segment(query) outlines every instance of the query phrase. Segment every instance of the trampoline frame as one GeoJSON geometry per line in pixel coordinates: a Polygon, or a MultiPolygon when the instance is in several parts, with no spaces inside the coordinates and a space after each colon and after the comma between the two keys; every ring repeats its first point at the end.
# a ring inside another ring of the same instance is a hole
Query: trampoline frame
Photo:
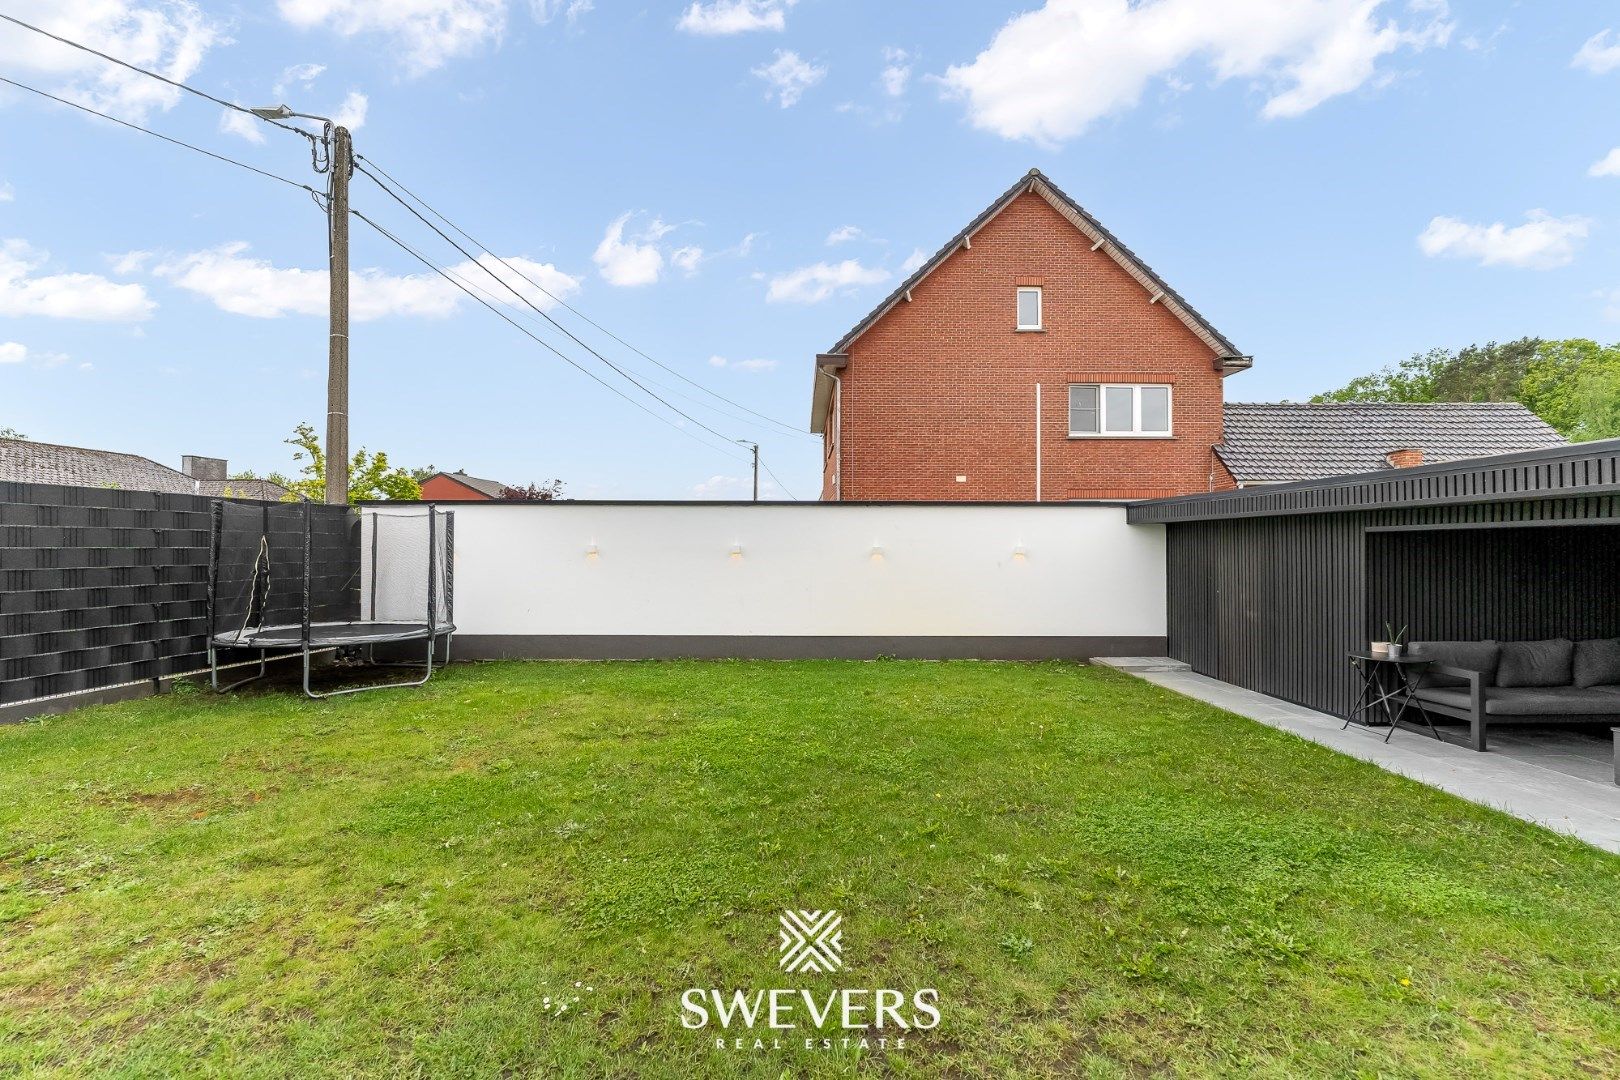
{"type": "MultiPolygon", "coordinates": [[[[454,627],[453,591],[454,513],[426,503],[428,526],[427,571],[427,618],[422,636],[427,645],[421,678],[316,692],[311,683],[312,655],[341,648],[365,646],[369,666],[416,668],[415,662],[375,663],[375,645],[401,643],[415,638],[398,639],[397,635],[377,639],[322,643],[318,637],[318,624],[311,624],[310,591],[312,572],[312,521],[310,500],[304,498],[303,503],[302,570],[303,583],[302,614],[297,645],[274,646],[234,644],[214,633],[224,515],[224,499],[213,501],[207,610],[209,632],[207,649],[212,690],[221,694],[265,677],[270,651],[281,653],[275,659],[302,656],[302,690],[307,697],[317,700],[380,689],[421,687],[429,681],[433,673],[439,637],[444,637],[445,649],[441,667],[449,663],[454,627]],[[260,654],[255,674],[220,686],[218,654],[221,648],[255,650],[260,654]],[[439,517],[444,517],[444,569],[442,587],[447,617],[441,624],[437,616],[438,589],[439,517]]],[[[372,612],[375,616],[379,528],[374,520],[372,528],[370,569],[372,612]]],[[[383,511],[371,506],[357,509],[362,523],[368,512],[377,518],[383,511]]],[[[268,535],[268,508],[266,504],[265,530],[268,535]]]]}

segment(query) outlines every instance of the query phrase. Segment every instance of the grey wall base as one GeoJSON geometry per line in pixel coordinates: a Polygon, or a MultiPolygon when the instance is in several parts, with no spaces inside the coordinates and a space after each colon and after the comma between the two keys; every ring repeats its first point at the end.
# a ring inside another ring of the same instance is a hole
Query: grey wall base
{"type": "Polygon", "coordinates": [[[876,658],[1017,660],[1082,659],[1100,655],[1165,655],[1166,638],[1146,636],[1100,637],[1040,636],[981,637],[924,636],[557,635],[455,635],[452,656],[462,660],[517,659],[816,659],[872,659],[876,658]]]}

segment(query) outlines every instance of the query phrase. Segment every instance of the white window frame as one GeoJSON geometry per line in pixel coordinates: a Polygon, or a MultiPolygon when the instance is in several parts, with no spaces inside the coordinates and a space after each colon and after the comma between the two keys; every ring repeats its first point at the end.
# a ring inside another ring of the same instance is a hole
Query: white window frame
{"type": "Polygon", "coordinates": [[[1116,438],[1163,439],[1174,437],[1174,385],[1166,383],[1071,383],[1069,427],[1069,437],[1076,439],[1116,438]],[[1073,387],[1094,387],[1097,393],[1097,431],[1074,431],[1072,392],[1073,387]],[[1142,431],[1142,392],[1144,388],[1164,389],[1167,395],[1167,428],[1163,431],[1142,431]],[[1130,431],[1107,430],[1107,390],[1124,388],[1132,390],[1132,426],[1130,431]]]}
{"type": "Polygon", "coordinates": [[[1016,288],[1015,297],[1015,329],[1022,332],[1031,331],[1039,331],[1044,329],[1044,300],[1042,287],[1022,286],[1016,288]],[[1034,293],[1036,300],[1036,322],[1032,324],[1025,324],[1019,321],[1019,301],[1024,293],[1034,293]]]}

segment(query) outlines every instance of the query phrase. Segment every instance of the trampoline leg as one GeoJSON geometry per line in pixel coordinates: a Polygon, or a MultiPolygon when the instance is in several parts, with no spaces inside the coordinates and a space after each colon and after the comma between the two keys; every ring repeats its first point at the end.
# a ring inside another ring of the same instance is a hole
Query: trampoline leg
{"type": "MultiPolygon", "coordinates": [[[[430,634],[427,640],[426,661],[423,676],[418,679],[366,686],[352,687],[317,693],[310,686],[310,662],[307,647],[304,653],[304,691],[307,696],[317,700],[338,696],[382,689],[420,687],[430,680],[433,672],[436,649],[436,637],[430,634]]],[[[447,658],[448,656],[448,635],[447,637],[447,658]]]]}
{"type": "Polygon", "coordinates": [[[228,684],[222,687],[219,682],[219,668],[216,650],[211,644],[208,649],[210,668],[211,685],[214,692],[223,693],[264,677],[267,673],[267,650],[259,648],[259,658],[258,669],[256,673],[245,678],[228,684]]]}

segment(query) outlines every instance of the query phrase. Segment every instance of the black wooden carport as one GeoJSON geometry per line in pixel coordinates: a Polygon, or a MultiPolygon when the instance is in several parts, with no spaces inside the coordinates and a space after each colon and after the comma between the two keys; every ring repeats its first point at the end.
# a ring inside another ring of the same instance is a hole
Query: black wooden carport
{"type": "Polygon", "coordinates": [[[1409,640],[1620,637],[1620,439],[1512,455],[1138,503],[1127,510],[1132,524],[1163,524],[1167,527],[1168,652],[1201,674],[1343,717],[1357,689],[1345,656],[1384,636],[1384,622],[1407,627],[1409,640]]]}

